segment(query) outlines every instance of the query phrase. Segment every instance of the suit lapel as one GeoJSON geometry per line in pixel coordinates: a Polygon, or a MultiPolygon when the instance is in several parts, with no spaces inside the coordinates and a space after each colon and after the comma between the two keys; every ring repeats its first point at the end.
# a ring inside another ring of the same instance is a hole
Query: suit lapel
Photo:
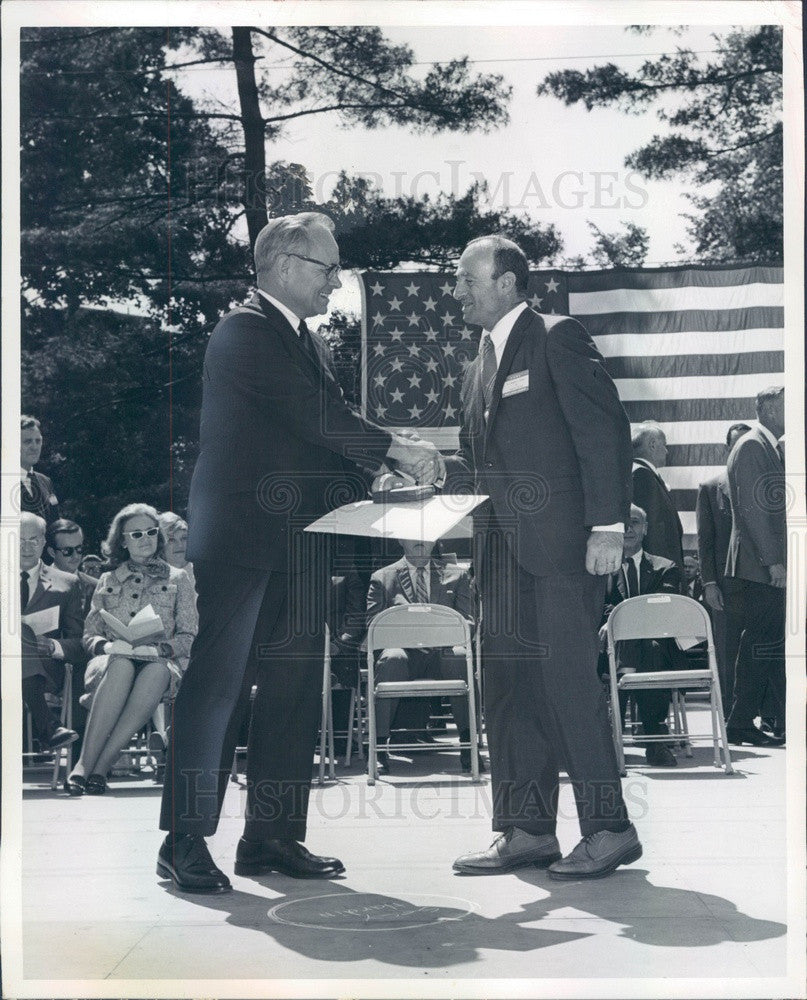
{"type": "Polygon", "coordinates": [[[623,600],[626,600],[628,597],[626,585],[624,563],[615,574],[615,581],[617,590],[623,600]]]}
{"type": "Polygon", "coordinates": [[[293,328],[287,318],[262,295],[256,293],[247,305],[250,308],[260,310],[278,333],[289,354],[309,368],[313,372],[319,372],[319,367],[313,356],[304,346],[297,331],[293,328]]]}
{"type": "Polygon", "coordinates": [[[486,447],[490,436],[491,430],[501,398],[503,384],[512,367],[514,358],[523,341],[530,323],[535,315],[528,306],[518,317],[508,337],[494,383],[491,403],[487,420],[485,440],[486,447]]]}

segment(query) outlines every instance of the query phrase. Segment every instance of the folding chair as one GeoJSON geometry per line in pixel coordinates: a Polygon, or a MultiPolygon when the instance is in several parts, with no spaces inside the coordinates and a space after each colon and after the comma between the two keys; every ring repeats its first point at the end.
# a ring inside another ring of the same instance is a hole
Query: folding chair
{"type": "MultiPolygon", "coordinates": [[[[721,767],[719,741],[722,745],[725,774],[733,773],[725,725],[711,623],[706,609],[692,598],[663,593],[636,596],[616,605],[608,618],[606,629],[608,647],[613,737],[620,773],[625,776],[624,739],[618,693],[652,688],[672,690],[676,735],[685,737],[687,741],[711,738],[714,748],[714,766],[721,767]],[[628,673],[618,677],[614,644],[625,640],[692,638],[706,638],[707,646],[708,668],[628,673]],[[688,731],[683,695],[686,690],[706,690],[709,695],[712,728],[711,736],[691,736],[688,731]]],[[[666,735],[643,736],[641,742],[668,740],[666,735]]],[[[640,741],[635,737],[628,737],[633,745],[640,741]]]]}
{"type": "MultiPolygon", "coordinates": [[[[441,605],[417,603],[390,607],[380,612],[370,623],[367,635],[367,701],[369,728],[369,751],[368,784],[373,785],[377,778],[376,708],[375,703],[377,698],[464,696],[468,698],[472,781],[479,782],[476,696],[470,624],[457,610],[441,605]],[[463,646],[466,658],[466,679],[449,679],[375,682],[375,651],[386,648],[440,648],[452,646],[463,646]]],[[[418,745],[402,744],[401,749],[423,749],[418,745]]]]}
{"type": "MultiPolygon", "coordinates": [[[[58,707],[60,725],[68,729],[72,729],[72,664],[65,663],[64,683],[60,693],[55,695],[49,693],[44,696],[49,707],[58,707]]],[[[55,791],[58,787],[62,763],[63,759],[65,766],[65,778],[72,768],[73,745],[69,744],[59,748],[53,752],[53,767],[50,788],[55,791]]],[[[25,715],[27,744],[30,749],[29,754],[24,753],[22,757],[35,756],[32,751],[33,743],[33,737],[30,712],[26,708],[25,715]]]]}
{"type": "MultiPolygon", "coordinates": [[[[326,622],[325,627],[325,645],[323,663],[322,708],[320,731],[318,784],[323,784],[327,759],[330,780],[335,778],[335,754],[332,692],[334,688],[331,671],[330,625],[326,622]]],[[[345,767],[350,765],[352,754],[352,744],[355,719],[357,730],[359,726],[359,709],[357,688],[351,686],[348,713],[348,727],[346,735],[345,767]]],[[[359,756],[363,756],[360,739],[359,744],[359,756]]],[[[337,689],[344,689],[342,685],[337,685],[337,689]]],[[[357,670],[357,685],[359,684],[357,670]]]]}

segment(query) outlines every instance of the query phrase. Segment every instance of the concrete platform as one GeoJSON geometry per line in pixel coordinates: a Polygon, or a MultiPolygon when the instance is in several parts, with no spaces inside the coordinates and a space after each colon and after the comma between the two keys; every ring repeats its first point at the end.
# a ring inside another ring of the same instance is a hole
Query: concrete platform
{"type": "MultiPolygon", "coordinates": [[[[605,880],[559,883],[535,868],[495,877],[471,878],[452,875],[453,858],[490,842],[490,785],[459,776],[456,752],[393,757],[394,774],[371,788],[359,767],[337,769],[337,779],[312,793],[307,847],[343,858],[348,871],[340,880],[304,882],[277,875],[251,879],[233,877],[234,893],[213,897],[181,895],[155,876],[160,788],[149,778],[113,781],[107,796],[76,799],[48,790],[46,773],[27,775],[23,793],[22,910],[23,978],[14,996],[306,996],[518,996],[681,996],[712,996],[803,996],[803,986],[787,976],[787,874],[785,832],[785,749],[735,749],[736,775],[728,777],[712,765],[711,747],[701,745],[675,769],[647,768],[642,750],[629,751],[625,794],[645,849],[642,859],[605,880]]],[[[210,843],[213,856],[229,875],[242,825],[245,790],[231,784],[219,830],[210,843]]],[[[561,787],[559,838],[565,853],[579,837],[570,787],[561,787]]],[[[693,731],[704,731],[706,712],[698,705],[690,713],[693,731]]],[[[804,896],[801,871],[790,890],[804,896]]]]}

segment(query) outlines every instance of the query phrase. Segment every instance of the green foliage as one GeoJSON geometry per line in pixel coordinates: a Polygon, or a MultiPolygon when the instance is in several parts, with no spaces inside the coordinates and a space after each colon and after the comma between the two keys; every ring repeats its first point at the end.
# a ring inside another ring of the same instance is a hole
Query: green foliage
{"type": "Polygon", "coordinates": [[[697,260],[712,263],[743,260],[768,263],[781,261],[783,253],[782,130],[782,31],[777,25],[762,25],[715,35],[717,57],[702,62],[693,51],[679,47],[676,52],[645,63],[633,74],[609,63],[586,71],[568,70],[549,74],[538,87],[538,95],[553,95],[569,105],[582,103],[588,110],[613,105],[626,113],[643,114],[652,106],[667,130],[628,156],[625,164],[648,178],[663,179],[679,176],[693,189],[687,195],[697,211],[689,216],[689,233],[697,260]]]}

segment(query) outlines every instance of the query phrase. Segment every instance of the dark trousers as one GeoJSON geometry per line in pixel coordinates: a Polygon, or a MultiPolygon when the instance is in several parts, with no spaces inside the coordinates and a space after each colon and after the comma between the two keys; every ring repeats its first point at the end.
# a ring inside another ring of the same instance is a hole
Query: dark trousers
{"type": "Polygon", "coordinates": [[[785,589],[752,581],[735,579],[734,583],[739,585],[745,617],[745,627],[740,642],[736,661],[733,705],[727,723],[728,727],[740,729],[750,727],[761,710],[767,686],[770,690],[770,701],[775,718],[784,721],[786,692],[784,651],[785,633],[785,589]]]}
{"type": "Polygon", "coordinates": [[[307,592],[320,581],[261,570],[198,560],[195,565],[200,626],[173,711],[160,824],[161,829],[207,836],[215,833],[239,732],[250,705],[252,683],[257,684],[249,730],[247,765],[247,816],[245,834],[254,839],[279,838],[304,839],[315,741],[319,722],[324,647],[321,622],[305,623],[304,608],[323,608],[323,602],[307,592]]]}
{"type": "Polygon", "coordinates": [[[724,611],[710,610],[724,713],[728,717],[733,701],[735,674],[735,665],[741,637],[744,627],[743,592],[740,582],[731,578],[725,578],[720,584],[724,605],[724,611]]]}
{"type": "Polygon", "coordinates": [[[583,837],[601,830],[623,831],[628,824],[612,738],[605,687],[597,677],[598,630],[604,602],[606,579],[585,573],[538,578],[519,568],[508,545],[497,543],[485,546],[482,585],[484,633],[483,658],[486,723],[490,756],[493,803],[493,830],[501,831],[512,825],[534,834],[555,833],[560,769],[564,767],[571,780],[583,837]]]}
{"type": "Polygon", "coordinates": [[[32,729],[34,735],[41,743],[49,740],[58,725],[46,702],[45,695],[47,684],[46,676],[40,674],[22,679],[22,694],[23,700],[31,715],[32,729]]]}
{"type": "MultiPolygon", "coordinates": [[[[685,657],[672,640],[629,640],[618,644],[616,649],[618,667],[630,666],[638,672],[652,672],[683,669],[687,666],[685,657]]],[[[669,732],[666,722],[672,692],[668,689],[636,689],[633,693],[644,734],[649,735],[661,735],[669,732]]],[[[628,691],[620,691],[620,716],[624,718],[628,695],[628,691]]]]}
{"type": "MultiPolygon", "coordinates": [[[[384,649],[377,660],[375,682],[414,680],[424,678],[467,679],[466,657],[452,650],[428,649],[384,649]]],[[[382,698],[376,701],[376,729],[378,742],[385,741],[389,738],[391,721],[399,700],[382,698]]],[[[451,698],[452,713],[459,733],[469,730],[468,702],[466,697],[451,698]]]]}

